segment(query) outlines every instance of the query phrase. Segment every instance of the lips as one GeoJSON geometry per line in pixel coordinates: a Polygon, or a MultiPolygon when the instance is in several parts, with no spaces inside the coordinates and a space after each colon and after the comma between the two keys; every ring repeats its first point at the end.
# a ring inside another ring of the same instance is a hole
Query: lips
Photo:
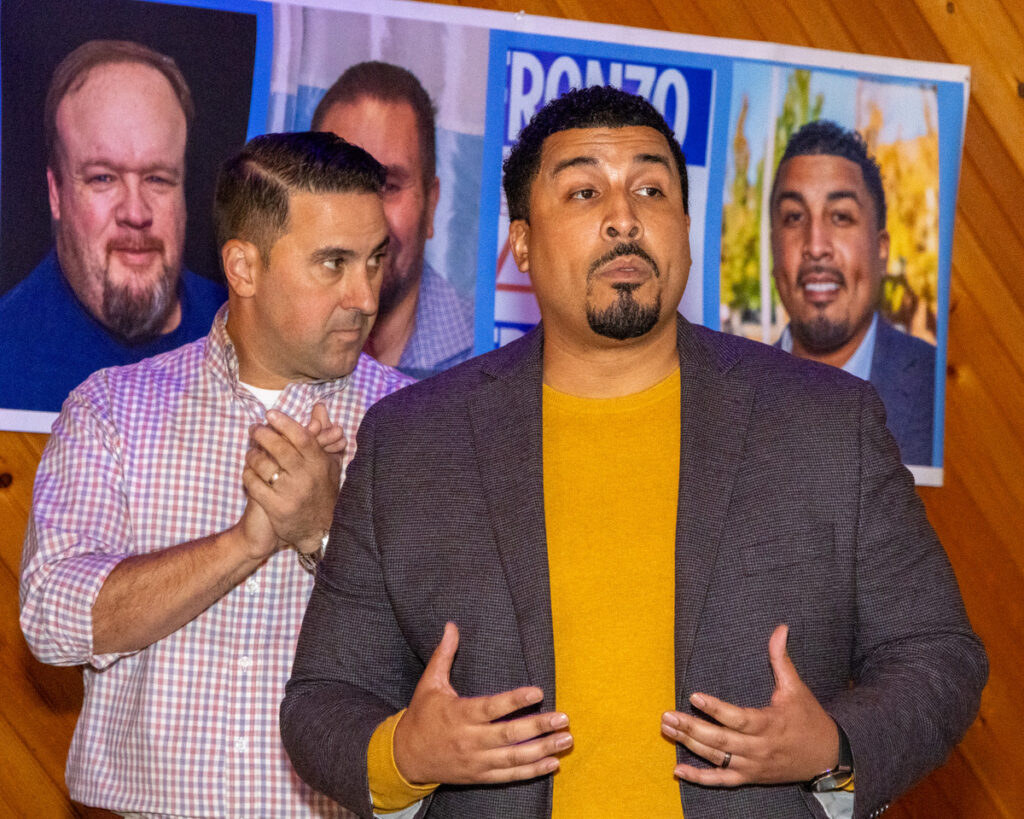
{"type": "Polygon", "coordinates": [[[652,274],[651,266],[644,260],[634,256],[628,256],[619,258],[598,270],[597,275],[617,281],[642,281],[648,279],[652,274]]]}
{"type": "Polygon", "coordinates": [[[598,276],[617,282],[643,282],[652,276],[656,278],[660,275],[656,261],[636,242],[631,243],[620,243],[592,263],[588,272],[588,280],[598,276]]]}
{"type": "Polygon", "coordinates": [[[812,269],[802,270],[798,275],[796,283],[805,300],[809,303],[821,306],[829,304],[839,296],[840,291],[845,288],[845,278],[840,270],[834,268],[816,267],[812,269]]]}
{"type": "Polygon", "coordinates": [[[162,241],[150,239],[146,239],[139,241],[121,241],[115,240],[108,243],[107,248],[108,259],[115,256],[126,268],[142,271],[144,269],[149,270],[156,260],[162,257],[164,246],[162,241]]]}

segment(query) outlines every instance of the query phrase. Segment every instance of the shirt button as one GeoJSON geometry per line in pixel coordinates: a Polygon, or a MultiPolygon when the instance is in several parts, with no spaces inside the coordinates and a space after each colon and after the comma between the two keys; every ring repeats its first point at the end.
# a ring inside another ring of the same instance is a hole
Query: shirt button
{"type": "Polygon", "coordinates": [[[235,740],[234,745],[234,749],[238,752],[242,752],[246,751],[248,746],[247,739],[243,737],[240,737],[235,740]]]}
{"type": "Polygon", "coordinates": [[[249,576],[245,583],[246,590],[250,595],[254,595],[258,592],[259,588],[259,582],[257,578],[249,576]]]}
{"type": "Polygon", "coordinates": [[[248,670],[252,666],[252,662],[251,658],[247,656],[243,656],[239,661],[239,665],[242,670],[248,670]]]}

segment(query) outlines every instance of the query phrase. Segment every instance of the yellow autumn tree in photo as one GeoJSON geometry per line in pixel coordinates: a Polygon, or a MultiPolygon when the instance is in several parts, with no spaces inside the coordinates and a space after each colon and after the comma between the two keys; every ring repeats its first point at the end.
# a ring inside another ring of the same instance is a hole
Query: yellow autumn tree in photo
{"type": "Polygon", "coordinates": [[[921,89],[925,133],[917,137],[882,143],[878,139],[883,121],[882,110],[873,102],[867,106],[865,123],[860,129],[881,168],[888,211],[887,227],[890,237],[889,265],[884,285],[881,310],[891,322],[934,344],[938,295],[938,271],[939,225],[938,208],[939,144],[934,112],[929,102],[928,89],[921,89]]]}

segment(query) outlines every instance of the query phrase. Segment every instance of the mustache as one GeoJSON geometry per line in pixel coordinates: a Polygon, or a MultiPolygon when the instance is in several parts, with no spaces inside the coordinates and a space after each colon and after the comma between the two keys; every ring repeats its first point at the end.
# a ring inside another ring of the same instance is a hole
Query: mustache
{"type": "Polygon", "coordinates": [[[803,267],[799,270],[796,282],[798,286],[803,286],[809,277],[816,276],[825,275],[835,280],[842,286],[846,286],[845,276],[839,268],[833,266],[821,264],[810,264],[803,267]]]}
{"type": "Polygon", "coordinates": [[[620,242],[607,252],[592,262],[587,273],[588,280],[601,268],[617,258],[628,256],[635,256],[646,262],[651,268],[656,278],[660,277],[660,270],[654,259],[637,242],[620,242]]]}
{"type": "Polygon", "coordinates": [[[108,254],[115,251],[126,252],[153,252],[164,253],[164,243],[161,238],[145,235],[131,236],[115,237],[107,242],[106,249],[108,254]]]}

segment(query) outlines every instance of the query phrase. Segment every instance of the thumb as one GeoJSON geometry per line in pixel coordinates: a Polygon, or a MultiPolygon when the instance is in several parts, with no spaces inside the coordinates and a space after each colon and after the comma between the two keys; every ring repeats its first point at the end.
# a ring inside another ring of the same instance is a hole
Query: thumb
{"type": "Polygon", "coordinates": [[[459,642],[459,632],[457,626],[451,622],[447,622],[442,638],[432,654],[423,674],[423,679],[429,679],[434,683],[450,687],[449,677],[459,642]]]}
{"type": "Polygon", "coordinates": [[[325,405],[321,402],[317,402],[312,408],[311,419],[319,422],[321,429],[326,429],[331,426],[331,423],[328,412],[325,405]]]}
{"type": "Polygon", "coordinates": [[[306,428],[309,433],[316,436],[327,427],[325,423],[326,411],[321,403],[315,403],[312,409],[309,422],[306,424],[306,428]]]}
{"type": "Polygon", "coordinates": [[[788,635],[788,625],[780,624],[773,632],[769,640],[769,657],[775,680],[776,690],[791,688],[794,683],[801,682],[787,651],[788,635]]]}

